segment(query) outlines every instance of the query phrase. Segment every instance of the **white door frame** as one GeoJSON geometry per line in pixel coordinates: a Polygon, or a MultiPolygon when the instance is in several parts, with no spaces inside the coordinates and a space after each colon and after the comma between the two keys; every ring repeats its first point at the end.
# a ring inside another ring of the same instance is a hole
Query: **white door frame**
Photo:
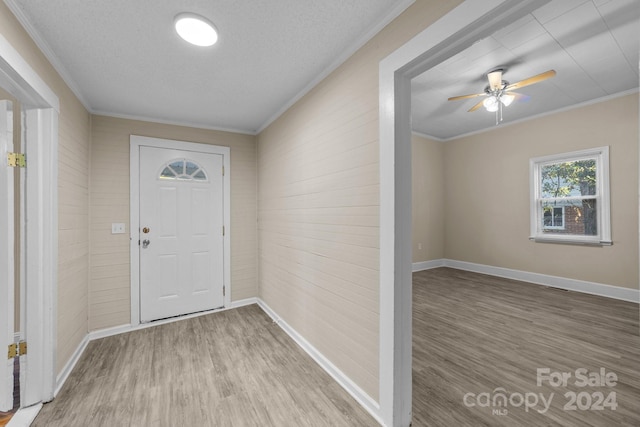
{"type": "MultiPolygon", "coordinates": [[[[60,106],[58,97],[4,37],[0,34],[0,85],[18,99],[26,113],[27,130],[25,134],[27,165],[26,202],[26,258],[25,297],[26,323],[21,331],[28,343],[27,365],[24,388],[21,397],[21,408],[53,400],[56,383],[57,274],[58,228],[58,118],[60,106]]],[[[13,313],[14,307],[1,306],[0,310],[9,310],[13,313]]]]}
{"type": "MultiPolygon", "coordinates": [[[[7,307],[15,307],[14,291],[15,287],[15,279],[14,268],[15,264],[14,235],[15,220],[14,201],[14,170],[2,163],[0,170],[4,183],[0,187],[0,207],[0,300],[4,300],[7,307]]],[[[6,153],[14,151],[14,121],[13,116],[16,107],[11,100],[1,100],[0,105],[0,159],[6,159],[6,153]]],[[[8,360],[2,357],[0,375],[0,411],[10,411],[13,407],[13,359],[8,360]]],[[[0,311],[0,333],[2,337],[0,341],[1,348],[4,352],[4,346],[14,343],[14,310],[4,310],[4,305],[0,311]]]]}
{"type": "Polygon", "coordinates": [[[412,392],[411,388],[412,372],[412,278],[411,217],[412,213],[411,170],[411,79],[470,46],[476,41],[488,36],[503,26],[505,22],[512,22],[551,0],[467,0],[381,61],[379,68],[380,166],[380,340],[379,395],[381,417],[387,427],[405,427],[410,425],[412,413],[412,392]]]}
{"type": "Polygon", "coordinates": [[[139,251],[140,228],[139,217],[139,186],[140,146],[181,150],[222,155],[224,171],[223,182],[223,223],[225,230],[223,246],[224,252],[223,266],[224,272],[224,285],[226,290],[224,298],[224,306],[228,307],[231,302],[231,286],[230,273],[231,269],[230,252],[231,229],[230,222],[230,148],[221,146],[198,143],[131,135],[130,140],[130,253],[131,275],[131,326],[140,325],[140,274],[139,251]]]}

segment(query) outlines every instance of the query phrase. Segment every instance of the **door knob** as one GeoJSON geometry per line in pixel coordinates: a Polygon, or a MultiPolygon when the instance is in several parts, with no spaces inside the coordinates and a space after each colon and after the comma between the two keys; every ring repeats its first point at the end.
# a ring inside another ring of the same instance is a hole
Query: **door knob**
{"type": "Polygon", "coordinates": [[[142,245],[143,249],[148,247],[150,243],[150,240],[146,239],[142,241],[142,245]]]}

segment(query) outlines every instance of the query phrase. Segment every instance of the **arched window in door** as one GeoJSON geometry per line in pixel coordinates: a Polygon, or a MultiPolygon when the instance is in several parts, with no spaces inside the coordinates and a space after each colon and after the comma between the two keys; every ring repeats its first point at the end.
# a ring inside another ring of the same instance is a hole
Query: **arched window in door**
{"type": "Polygon", "coordinates": [[[207,175],[200,165],[190,160],[184,159],[175,159],[167,163],[163,168],[158,178],[160,179],[177,180],[187,181],[191,180],[198,181],[207,181],[207,175]]]}

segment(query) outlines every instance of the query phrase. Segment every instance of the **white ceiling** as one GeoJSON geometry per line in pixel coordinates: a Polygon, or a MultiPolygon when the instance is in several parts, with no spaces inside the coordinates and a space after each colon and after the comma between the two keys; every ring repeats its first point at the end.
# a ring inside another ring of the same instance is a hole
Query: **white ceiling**
{"type": "Polygon", "coordinates": [[[633,90],[639,88],[640,0],[554,0],[533,13],[510,25],[414,79],[412,85],[413,131],[444,140],[495,127],[495,115],[482,108],[472,112],[466,112],[482,98],[452,101],[446,101],[449,97],[483,92],[487,84],[486,72],[502,66],[507,70],[503,79],[513,83],[551,69],[558,71],[556,77],[516,91],[529,97],[504,109],[504,124],[633,90]]]}
{"type": "MultiPolygon", "coordinates": [[[[247,1],[225,0],[120,0],[98,1],[5,0],[90,112],[256,134],[415,0],[259,0],[247,1]],[[220,33],[220,42],[211,48],[192,47],[177,37],[172,26],[174,15],[186,11],[201,14],[214,22],[220,33]]],[[[529,97],[504,109],[504,124],[636,89],[639,81],[640,0],[555,0],[416,78],[412,83],[413,131],[445,140],[495,127],[495,115],[482,109],[470,113],[466,111],[480,99],[446,101],[452,96],[482,92],[487,84],[485,73],[499,66],[507,69],[503,78],[512,83],[551,69],[558,71],[555,78],[517,90],[529,97]]]]}
{"type": "Polygon", "coordinates": [[[93,113],[130,117],[251,133],[256,133],[355,51],[415,0],[246,0],[120,0],[98,1],[74,0],[5,0],[87,108],[93,113]],[[219,42],[211,48],[200,48],[189,45],[177,36],[173,27],[174,16],[182,12],[197,13],[211,20],[220,32],[219,42]]]}

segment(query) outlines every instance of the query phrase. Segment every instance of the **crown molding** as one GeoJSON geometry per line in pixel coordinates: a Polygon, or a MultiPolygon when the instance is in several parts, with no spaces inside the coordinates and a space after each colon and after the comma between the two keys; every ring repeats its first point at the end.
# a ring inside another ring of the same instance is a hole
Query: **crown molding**
{"type": "Polygon", "coordinates": [[[632,89],[601,97],[549,111],[515,120],[507,122],[502,122],[498,127],[494,126],[446,138],[438,138],[418,132],[414,132],[414,134],[431,138],[445,142],[456,140],[467,137],[493,131],[502,128],[518,124],[556,114],[593,105],[640,92],[640,88],[632,89]]]}
{"type": "Polygon", "coordinates": [[[259,134],[269,126],[305,95],[346,61],[384,28],[416,1],[414,0],[400,0],[392,10],[387,14],[376,24],[371,27],[363,36],[358,39],[339,56],[327,67],[313,79],[301,90],[272,115],[257,129],[256,134],[259,134]]]}
{"type": "Polygon", "coordinates": [[[84,95],[68,71],[46,41],[34,27],[15,0],[4,0],[4,2],[14,15],[19,22],[41,51],[62,79],[82,104],[88,112],[93,113],[93,111],[84,95]]]}
{"type": "Polygon", "coordinates": [[[257,135],[255,132],[242,129],[229,128],[212,126],[194,122],[161,119],[143,116],[121,114],[96,110],[90,113],[95,116],[100,116],[120,119],[168,125],[185,127],[195,129],[199,129],[223,132],[253,136],[257,135]]]}
{"type": "Polygon", "coordinates": [[[412,135],[431,140],[438,142],[443,142],[447,140],[434,136],[416,131],[412,131],[412,135]]]}

